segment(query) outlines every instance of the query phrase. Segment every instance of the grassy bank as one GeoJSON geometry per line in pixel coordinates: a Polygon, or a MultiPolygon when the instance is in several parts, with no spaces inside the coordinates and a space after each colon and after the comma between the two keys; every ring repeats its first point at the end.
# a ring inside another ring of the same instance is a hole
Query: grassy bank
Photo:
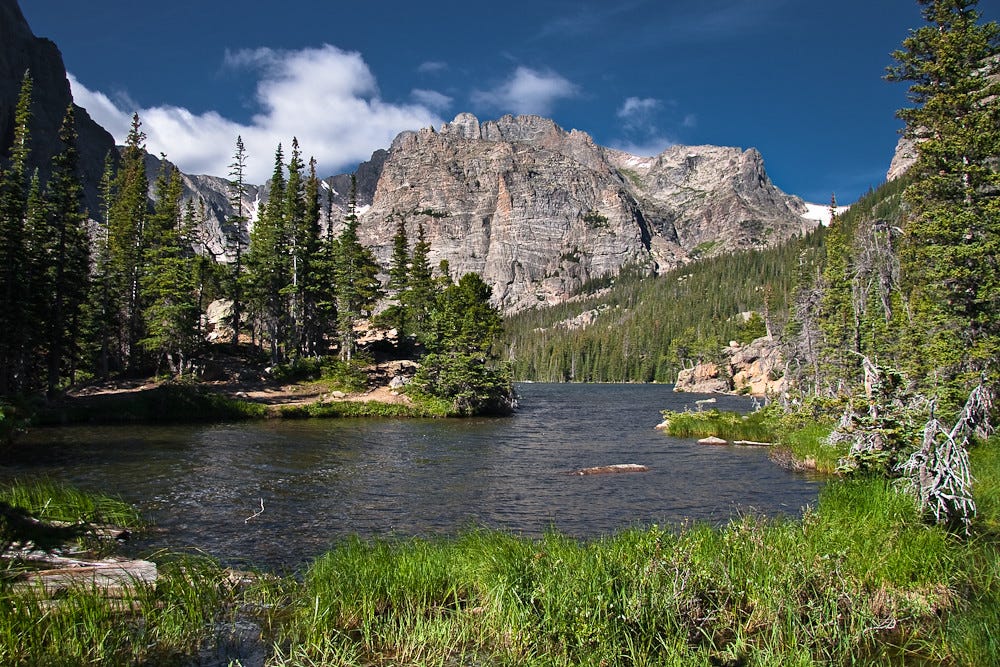
{"type": "Polygon", "coordinates": [[[537,541],[497,532],[473,531],[451,539],[387,541],[348,540],[321,558],[297,579],[237,576],[201,559],[162,560],[158,587],[139,589],[128,607],[85,590],[72,592],[57,605],[8,586],[0,592],[0,661],[4,664],[178,664],[217,655],[222,662],[266,654],[273,665],[700,665],[993,664],[1000,654],[1000,533],[1000,440],[973,452],[980,513],[973,539],[961,540],[923,522],[910,498],[882,480],[835,480],[825,487],[816,506],[797,520],[742,516],[720,529],[697,525],[677,530],[653,527],[583,542],[552,533],[537,541]]]}
{"type": "Polygon", "coordinates": [[[42,426],[80,424],[103,424],[146,423],[150,424],[237,421],[271,418],[299,419],[304,418],[380,417],[452,417],[452,408],[449,402],[427,398],[414,400],[412,404],[399,404],[374,401],[318,401],[309,404],[273,405],[246,399],[233,398],[199,385],[178,383],[161,385],[146,390],[83,397],[48,406],[38,406],[32,411],[31,424],[42,426]]]}
{"type": "Polygon", "coordinates": [[[765,408],[749,414],[713,410],[692,412],[663,411],[664,429],[668,435],[681,438],[701,438],[713,436],[729,441],[751,441],[772,443],[771,458],[784,467],[800,470],[808,470],[826,474],[836,474],[839,459],[846,454],[846,449],[828,445],[827,438],[834,425],[824,421],[806,422],[771,409],[765,408]]]}

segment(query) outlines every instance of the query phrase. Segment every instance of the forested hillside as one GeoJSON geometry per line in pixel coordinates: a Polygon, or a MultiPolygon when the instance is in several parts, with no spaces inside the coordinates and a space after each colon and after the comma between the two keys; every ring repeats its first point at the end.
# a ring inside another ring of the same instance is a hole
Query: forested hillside
{"type": "Polygon", "coordinates": [[[820,229],[776,247],[702,259],[653,279],[625,272],[617,278],[589,284],[590,291],[556,307],[522,313],[507,320],[508,355],[514,363],[515,377],[520,380],[602,382],[674,382],[678,370],[695,362],[715,358],[730,340],[749,340],[765,334],[768,326],[777,335],[788,320],[788,305],[801,278],[811,276],[818,267],[825,231],[820,229]],[[759,313],[746,322],[741,314],[759,313]]]}

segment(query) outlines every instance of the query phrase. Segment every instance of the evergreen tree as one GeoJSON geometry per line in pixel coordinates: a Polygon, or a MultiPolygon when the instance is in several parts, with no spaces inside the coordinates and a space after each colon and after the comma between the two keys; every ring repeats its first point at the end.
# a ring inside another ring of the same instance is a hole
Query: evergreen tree
{"type": "Polygon", "coordinates": [[[305,191],[307,178],[303,174],[304,165],[297,138],[293,137],[291,157],[287,166],[288,174],[285,191],[284,211],[289,259],[289,282],[285,289],[289,325],[287,349],[300,354],[305,348],[308,278],[311,255],[315,248],[311,237],[312,231],[306,221],[306,200],[305,191]]]}
{"type": "Polygon", "coordinates": [[[112,300],[120,312],[115,319],[119,325],[113,356],[112,366],[126,370],[133,370],[141,364],[138,343],[143,333],[141,284],[144,271],[145,248],[147,240],[146,229],[148,210],[148,183],[145,167],[144,135],[139,118],[135,113],[114,183],[113,197],[108,210],[108,240],[110,279],[112,288],[112,300]]]}
{"type": "Polygon", "coordinates": [[[381,284],[378,279],[379,267],[372,253],[360,243],[357,232],[359,222],[356,212],[356,179],[352,174],[349,204],[344,226],[337,240],[336,249],[336,281],[337,327],[340,339],[340,356],[342,360],[351,360],[356,346],[355,327],[361,319],[370,315],[381,294],[381,284]]]}
{"type": "Polygon", "coordinates": [[[392,241],[392,252],[388,275],[387,292],[397,302],[387,309],[386,318],[390,325],[397,330],[399,342],[403,341],[408,333],[408,320],[405,306],[406,292],[408,288],[410,255],[406,230],[406,223],[404,215],[398,214],[395,234],[392,241]]]}
{"type": "Polygon", "coordinates": [[[27,317],[29,308],[28,295],[23,284],[27,246],[25,223],[29,179],[26,171],[29,152],[31,104],[33,83],[29,72],[25,72],[14,116],[14,135],[9,158],[5,167],[0,163],[0,298],[4,306],[0,309],[0,396],[19,392],[25,383],[24,366],[28,352],[31,324],[27,317]]]}
{"type": "Polygon", "coordinates": [[[233,345],[238,344],[243,314],[243,264],[244,246],[243,239],[246,232],[248,219],[243,210],[243,198],[246,192],[245,173],[247,156],[241,136],[237,136],[236,149],[229,173],[230,198],[229,202],[233,212],[227,221],[234,228],[227,236],[228,245],[233,257],[229,279],[229,295],[232,300],[232,315],[229,323],[233,330],[233,345]]]}
{"type": "Polygon", "coordinates": [[[404,309],[408,332],[414,334],[419,342],[425,345],[430,334],[430,315],[435,305],[438,289],[435,283],[429,259],[430,245],[427,241],[423,224],[419,223],[417,231],[417,239],[411,255],[409,273],[406,280],[406,287],[400,299],[401,304],[404,309]]]}
{"type": "Polygon", "coordinates": [[[247,256],[248,290],[255,318],[262,326],[268,340],[272,364],[283,360],[288,320],[285,298],[290,282],[289,258],[285,214],[285,192],[286,186],[282,148],[280,143],[275,154],[275,163],[270,184],[271,188],[268,201],[251,234],[250,248],[247,256]]]}
{"type": "Polygon", "coordinates": [[[302,354],[319,356],[322,350],[325,331],[320,316],[320,304],[329,288],[323,284],[321,267],[323,255],[320,221],[320,182],[316,172],[316,160],[311,158],[309,164],[309,173],[304,190],[305,207],[301,241],[303,266],[301,272],[304,283],[301,290],[303,303],[302,354]]]}
{"type": "Polygon", "coordinates": [[[52,161],[52,172],[46,193],[48,205],[48,242],[46,248],[46,266],[49,290],[48,310],[44,319],[47,332],[47,390],[51,394],[55,391],[62,377],[67,376],[73,381],[80,350],[78,336],[81,312],[87,298],[90,266],[90,242],[86,228],[87,216],[83,208],[83,190],[78,171],[79,160],[73,106],[67,108],[59,133],[62,150],[52,161]]]}
{"type": "Polygon", "coordinates": [[[98,227],[94,240],[95,259],[84,317],[84,338],[85,356],[90,358],[95,374],[102,379],[107,379],[110,375],[115,334],[120,328],[120,310],[115,301],[115,284],[111,253],[111,234],[107,222],[110,218],[110,211],[115,199],[115,153],[113,148],[107,153],[99,189],[102,207],[101,216],[106,223],[98,227]]]}
{"type": "Polygon", "coordinates": [[[192,356],[198,344],[197,332],[200,313],[197,308],[193,255],[190,246],[183,242],[181,232],[182,219],[181,210],[182,184],[179,171],[164,160],[155,184],[156,207],[147,224],[144,263],[147,269],[142,273],[143,313],[146,335],[141,341],[142,346],[156,358],[158,370],[163,360],[172,374],[182,375],[189,368],[192,356]]]}
{"type": "Polygon", "coordinates": [[[919,351],[922,361],[911,364],[911,374],[927,378],[928,388],[956,410],[978,377],[986,372],[995,384],[1000,376],[997,351],[1000,347],[1000,273],[996,264],[1000,251],[1000,175],[995,160],[1000,151],[1000,29],[996,23],[980,24],[975,0],[918,0],[927,24],[912,32],[893,56],[897,63],[888,69],[888,80],[910,82],[909,98],[916,105],[897,113],[907,124],[906,134],[917,141],[918,159],[912,170],[916,180],[905,193],[912,210],[906,219],[901,254],[902,270],[910,303],[915,338],[925,341],[919,351]]]}
{"type": "Polygon", "coordinates": [[[463,415],[507,413],[514,407],[510,365],[499,363],[497,351],[502,330],[502,319],[497,309],[490,304],[491,288],[483,282],[479,274],[471,273],[463,276],[458,283],[451,284],[439,294],[431,318],[432,335],[428,339],[428,354],[421,359],[421,366],[413,381],[414,388],[431,395],[451,400],[455,411],[463,415]]]}

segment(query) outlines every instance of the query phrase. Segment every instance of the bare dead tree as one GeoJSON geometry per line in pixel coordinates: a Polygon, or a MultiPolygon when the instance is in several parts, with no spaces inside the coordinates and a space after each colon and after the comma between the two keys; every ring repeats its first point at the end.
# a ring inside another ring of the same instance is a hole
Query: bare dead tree
{"type": "Polygon", "coordinates": [[[972,495],[972,482],[968,454],[968,445],[973,437],[987,437],[993,430],[989,417],[995,397],[983,381],[970,394],[955,423],[950,429],[935,416],[933,403],[930,416],[924,428],[922,446],[899,468],[909,478],[913,492],[918,498],[922,508],[934,516],[936,523],[958,525],[967,534],[977,509],[972,495]]]}

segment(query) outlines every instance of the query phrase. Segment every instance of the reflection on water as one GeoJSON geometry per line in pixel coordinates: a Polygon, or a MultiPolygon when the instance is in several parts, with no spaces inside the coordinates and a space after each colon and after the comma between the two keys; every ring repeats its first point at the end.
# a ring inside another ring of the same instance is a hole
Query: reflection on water
{"type": "MultiPolygon", "coordinates": [[[[442,420],[338,420],[270,421],[208,426],[59,428],[36,430],[14,460],[0,467],[0,478],[43,475],[119,495],[138,506],[161,531],[142,539],[135,549],[198,548],[230,564],[286,569],[297,568],[346,535],[374,536],[452,534],[466,528],[486,526],[534,536],[550,528],[578,537],[594,537],[634,525],[671,524],[689,520],[724,521],[738,511],[751,508],[766,513],[794,513],[817,497],[818,481],[773,466],[762,449],[699,446],[692,440],[670,438],[654,430],[661,409],[681,409],[704,396],[674,393],[666,385],[574,385],[520,384],[520,409],[514,417],[499,419],[442,420]],[[647,473],[588,476],[567,475],[578,468],[632,462],[650,467],[647,473]]],[[[750,405],[741,398],[719,397],[718,408],[745,409],[750,405]]]]}

